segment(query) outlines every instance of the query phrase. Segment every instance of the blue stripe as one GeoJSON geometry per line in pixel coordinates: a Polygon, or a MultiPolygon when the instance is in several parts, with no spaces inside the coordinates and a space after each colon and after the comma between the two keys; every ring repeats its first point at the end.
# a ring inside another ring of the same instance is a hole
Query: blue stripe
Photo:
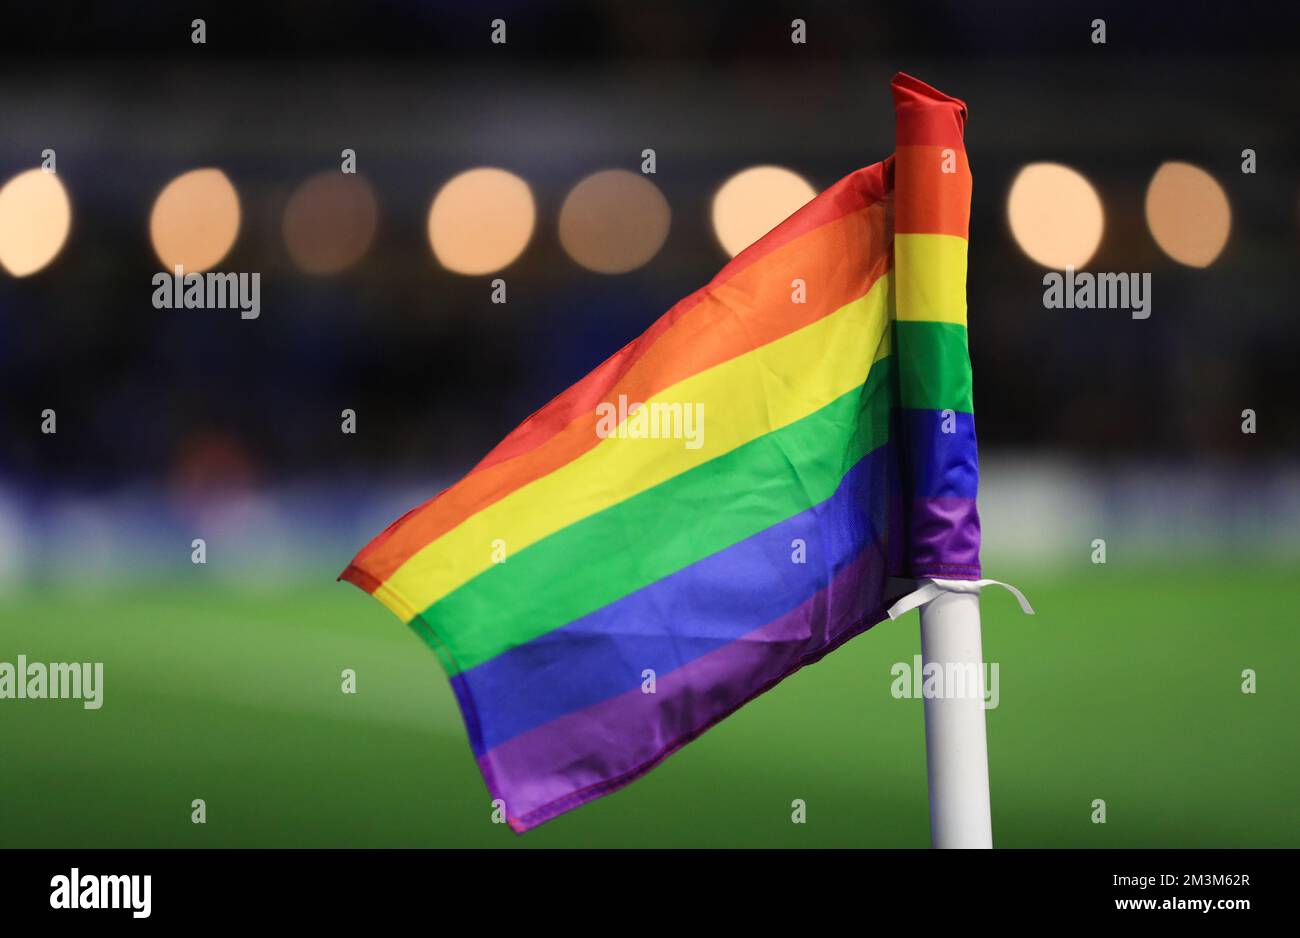
{"type": "Polygon", "coordinates": [[[887,444],[867,455],[847,473],[830,499],[568,624],[514,648],[453,678],[458,699],[472,699],[477,710],[477,730],[470,741],[478,755],[517,735],[570,712],[583,709],[642,685],[646,668],[660,676],[744,636],[801,605],[829,583],[834,574],[878,539],[887,515],[891,449],[887,444]],[[804,563],[795,562],[798,540],[804,542],[804,563]]]}
{"type": "Polygon", "coordinates": [[[948,411],[914,409],[903,411],[904,435],[906,442],[906,476],[911,483],[910,494],[916,498],[975,498],[978,486],[978,458],[973,414],[948,411]]]}

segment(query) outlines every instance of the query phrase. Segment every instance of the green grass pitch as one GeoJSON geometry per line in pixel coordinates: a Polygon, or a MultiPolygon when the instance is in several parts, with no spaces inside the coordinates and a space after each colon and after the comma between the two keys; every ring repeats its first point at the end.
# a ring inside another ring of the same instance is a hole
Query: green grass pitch
{"type": "MultiPolygon", "coordinates": [[[[212,585],[198,571],[181,582],[70,594],[47,588],[0,596],[0,660],[104,661],[104,705],[93,712],[70,700],[0,700],[0,846],[463,846],[517,848],[556,846],[927,846],[928,832],[922,702],[891,697],[890,666],[920,651],[916,614],[881,624],[744,708],[631,786],[520,837],[495,824],[449,688],[432,653],[377,602],[330,578],[246,592],[212,585]],[[340,692],[342,669],[357,671],[358,694],[340,692]],[[191,801],[206,801],[207,824],[191,823],[191,801]],[[791,823],[792,800],[806,802],[807,823],[791,823]]],[[[1002,590],[987,590],[983,601],[985,656],[999,665],[1000,705],[988,713],[995,843],[1002,847],[1300,846],[1294,781],[1300,776],[1296,619],[1300,582],[1289,569],[1235,563],[1129,570],[1100,566],[1016,577],[1039,613],[1025,618],[1002,590]],[[1258,693],[1242,694],[1242,670],[1258,673],[1258,693]],[[1107,823],[1092,823],[1094,798],[1106,801],[1107,823]]]]}

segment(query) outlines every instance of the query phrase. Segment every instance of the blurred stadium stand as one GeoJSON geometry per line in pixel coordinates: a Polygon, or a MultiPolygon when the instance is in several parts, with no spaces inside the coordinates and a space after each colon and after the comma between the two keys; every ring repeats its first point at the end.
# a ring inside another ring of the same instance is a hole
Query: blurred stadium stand
{"type": "Polygon", "coordinates": [[[44,148],[54,147],[73,207],[71,239],[48,270],[21,280],[0,274],[0,521],[24,532],[80,504],[136,506],[94,515],[112,527],[167,505],[179,520],[208,497],[277,498],[279,518],[319,517],[359,538],[463,472],[512,426],[640,331],[727,261],[709,226],[710,197],[733,172],[758,163],[789,166],[821,188],[893,149],[888,77],[901,67],[967,99],[975,186],[968,291],[981,449],[1007,473],[986,473],[989,504],[1055,479],[1082,504],[1119,496],[1213,527],[1234,513],[1225,493],[1276,488],[1295,504],[1295,350],[1300,339],[1297,193],[1300,189],[1300,78],[1290,49],[1300,15],[1277,8],[1265,27],[1241,5],[1087,3],[970,5],[724,4],[706,12],[689,3],[497,5],[488,16],[469,4],[387,3],[351,6],[292,3],[275,12],[207,13],[208,43],[189,43],[191,13],[164,3],[137,3],[129,23],[108,7],[7,9],[0,35],[0,180],[36,165],[44,148]],[[1153,272],[1153,316],[1138,323],[1119,310],[1044,310],[1040,269],[1017,248],[1005,220],[1006,191],[1019,167],[1039,159],[1066,162],[1092,179],[1106,208],[1106,233],[1089,269],[1153,272]],[[220,166],[237,186],[244,213],[238,241],[219,269],[262,272],[262,316],[248,323],[229,311],[153,309],[148,207],[166,181],[194,166],[220,166]],[[505,270],[510,302],[491,305],[489,277],[462,277],[440,268],[430,251],[424,225],[432,195],[454,174],[477,165],[504,166],[528,181],[538,201],[537,229],[521,258],[505,270]],[[614,277],[587,272],[564,255],[555,230],[564,193],[591,171],[638,167],[644,147],[657,150],[656,182],[673,212],[666,245],[645,267],[614,277]],[[378,198],[378,236],[356,267],[326,278],[297,272],[281,239],[281,214],[293,188],[352,147],[378,198]],[[1142,219],[1143,192],[1157,165],[1183,159],[1209,170],[1228,193],[1234,221],[1226,251],[1206,270],[1183,268],[1161,254],[1142,219]],[[808,45],[789,43],[790,19],[808,20],[808,45]],[[487,41],[494,16],[508,20],[507,46],[487,41]],[[39,412],[57,410],[59,434],[39,434],[39,412]],[[360,432],[340,434],[339,411],[355,408],[360,432]],[[1107,19],[1108,44],[1089,43],[1089,22],[1107,19]],[[1259,433],[1240,433],[1242,409],[1258,410],[1259,433]],[[1239,172],[1244,147],[1259,152],[1257,175],[1239,172]],[[380,492],[331,510],[352,492],[380,492]],[[1179,499],[1205,499],[1179,515],[1179,499]]]}

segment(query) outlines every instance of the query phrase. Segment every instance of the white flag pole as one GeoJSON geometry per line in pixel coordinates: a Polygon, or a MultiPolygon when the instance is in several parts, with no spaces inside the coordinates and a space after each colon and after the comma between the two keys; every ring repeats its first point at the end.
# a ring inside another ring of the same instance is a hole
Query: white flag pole
{"type": "Polygon", "coordinates": [[[978,674],[974,689],[963,680],[960,694],[927,696],[924,707],[932,844],[936,848],[992,848],[992,842],[980,611],[978,592],[941,592],[920,607],[923,676],[934,672],[933,663],[945,678],[940,687],[950,693],[956,685],[945,676],[958,673],[964,678],[978,674]]]}
{"type": "Polygon", "coordinates": [[[985,691],[979,598],[979,591],[990,584],[1003,587],[1014,595],[1025,615],[1035,613],[1022,591],[998,580],[984,579],[970,581],[928,578],[919,587],[896,601],[887,611],[892,620],[915,608],[920,608],[923,688],[928,675],[939,674],[942,693],[925,697],[924,704],[932,841],[935,848],[992,848],[992,844],[984,697],[985,691]]]}

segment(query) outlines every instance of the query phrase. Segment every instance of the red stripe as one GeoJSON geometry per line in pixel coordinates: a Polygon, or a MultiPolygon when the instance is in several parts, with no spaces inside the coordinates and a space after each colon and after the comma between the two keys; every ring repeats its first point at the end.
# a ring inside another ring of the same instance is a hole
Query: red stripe
{"type": "Polygon", "coordinates": [[[896,109],[896,148],[910,145],[963,147],[963,137],[968,107],[960,99],[947,95],[909,75],[898,73],[891,83],[896,109]]]}

